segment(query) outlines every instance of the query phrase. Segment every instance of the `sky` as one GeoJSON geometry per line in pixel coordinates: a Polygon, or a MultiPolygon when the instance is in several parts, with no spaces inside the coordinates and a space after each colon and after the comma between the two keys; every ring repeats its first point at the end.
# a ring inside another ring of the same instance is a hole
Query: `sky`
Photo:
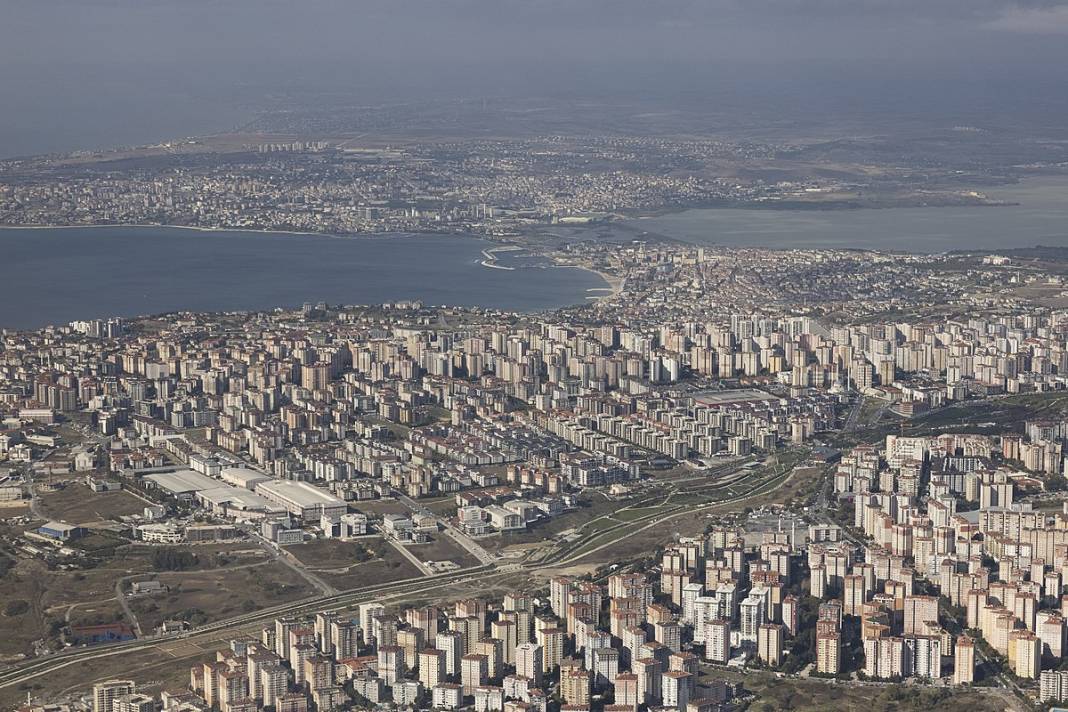
{"type": "Polygon", "coordinates": [[[992,108],[1024,114],[1063,97],[1068,78],[1068,0],[422,0],[0,0],[0,157],[137,143],[234,128],[283,96],[324,92],[368,103],[451,97],[581,95],[642,97],[657,103],[748,97],[789,106],[803,102],[833,109],[843,97],[920,113],[953,105],[966,112],[992,108]]]}

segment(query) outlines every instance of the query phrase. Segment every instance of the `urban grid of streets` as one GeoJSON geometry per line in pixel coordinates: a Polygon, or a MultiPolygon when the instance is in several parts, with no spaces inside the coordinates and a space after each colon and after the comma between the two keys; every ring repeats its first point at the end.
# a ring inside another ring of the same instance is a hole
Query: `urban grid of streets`
{"type": "MultiPolygon", "coordinates": [[[[890,694],[879,681],[913,681],[912,693],[992,709],[1068,697],[1063,658],[1068,519],[1061,498],[1068,420],[1066,320],[1057,265],[1004,255],[918,256],[825,250],[721,250],[678,245],[581,243],[558,257],[605,273],[615,289],[592,303],[540,316],[396,303],[369,308],[307,303],[303,309],[84,321],[30,332],[2,333],[3,474],[5,570],[86,578],[120,557],[131,570],[112,584],[119,608],[111,620],[72,621],[78,601],[41,638],[33,628],[0,676],[4,699],[78,709],[83,693],[94,710],[322,710],[369,704],[487,710],[659,708],[713,710],[777,704],[765,673],[821,694],[890,694]],[[226,613],[183,606],[183,576],[240,575],[291,581],[268,586],[280,600],[226,613]],[[126,512],[93,518],[84,510],[121,495],[134,501],[126,512]],[[77,521],[44,520],[67,491],[77,521]],[[344,569],[315,564],[328,547],[343,547],[344,569]]],[[[32,614],[10,601],[7,618],[32,614]]]]}

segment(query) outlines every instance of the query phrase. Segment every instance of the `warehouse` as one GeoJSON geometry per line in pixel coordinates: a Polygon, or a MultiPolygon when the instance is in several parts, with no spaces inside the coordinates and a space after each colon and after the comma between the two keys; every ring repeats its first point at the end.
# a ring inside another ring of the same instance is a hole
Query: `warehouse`
{"type": "Polygon", "coordinates": [[[71,525],[63,522],[50,521],[37,529],[37,533],[43,536],[62,541],[67,541],[80,538],[87,534],[87,530],[83,527],[71,525]]]}
{"type": "Polygon", "coordinates": [[[180,470],[169,473],[162,473],[147,475],[143,478],[145,482],[160,489],[169,494],[182,499],[193,499],[198,492],[219,487],[219,481],[191,470],[180,470]]]}
{"type": "Polygon", "coordinates": [[[282,513],[284,509],[261,495],[247,490],[217,483],[216,487],[198,492],[196,496],[198,502],[207,509],[216,514],[244,520],[259,519],[270,513],[282,513]]]}
{"type": "Polygon", "coordinates": [[[303,482],[284,480],[273,480],[256,483],[255,492],[270,501],[283,507],[292,514],[299,516],[306,521],[319,521],[324,515],[334,519],[347,512],[347,506],[345,502],[323,490],[303,482]]]}
{"type": "Polygon", "coordinates": [[[272,480],[270,476],[266,475],[259,471],[244,467],[226,467],[221,470],[220,475],[223,481],[231,485],[249,490],[254,490],[257,483],[272,480]]]}

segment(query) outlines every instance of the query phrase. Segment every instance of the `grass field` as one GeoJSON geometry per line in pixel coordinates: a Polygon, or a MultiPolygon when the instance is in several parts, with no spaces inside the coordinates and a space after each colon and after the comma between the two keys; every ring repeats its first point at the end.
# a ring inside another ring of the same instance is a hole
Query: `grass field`
{"type": "Polygon", "coordinates": [[[387,583],[420,576],[422,573],[416,566],[390,547],[385,559],[379,559],[355,565],[345,570],[332,572],[318,571],[314,572],[317,576],[332,586],[340,590],[345,590],[375,584],[387,583]]]}
{"type": "Polygon", "coordinates": [[[778,678],[774,674],[762,672],[743,673],[720,669],[710,670],[703,671],[702,681],[714,679],[741,681],[744,687],[756,695],[756,701],[747,708],[753,712],[777,712],[781,710],[792,710],[796,712],[819,712],[832,709],[847,712],[873,712],[877,710],[892,710],[896,712],[927,712],[932,709],[941,712],[1002,712],[1006,707],[1003,697],[971,689],[938,688],[904,685],[862,685],[836,684],[818,679],[778,678]]]}
{"type": "MultiPolygon", "coordinates": [[[[14,568],[0,579],[0,612],[11,602],[23,600],[31,604],[26,612],[17,616],[0,616],[0,659],[27,653],[31,650],[33,641],[46,638],[54,641],[60,629],[68,620],[75,623],[104,623],[124,619],[115,596],[115,584],[122,579],[148,579],[156,575],[151,556],[158,547],[126,543],[121,539],[94,535],[83,540],[91,545],[95,539],[102,546],[93,552],[102,559],[94,568],[78,570],[51,570],[42,562],[32,559],[20,559],[14,568]]],[[[197,554],[197,560],[191,571],[179,575],[191,576],[201,570],[219,567],[234,567],[262,561],[265,555],[261,548],[251,548],[246,544],[210,544],[187,548],[197,554]]]]}
{"type": "Polygon", "coordinates": [[[380,516],[384,514],[410,514],[408,506],[398,500],[388,499],[380,499],[378,500],[365,500],[353,503],[354,508],[370,516],[380,516]]]}
{"type": "Polygon", "coordinates": [[[73,524],[90,526],[110,521],[113,517],[118,517],[141,513],[147,505],[144,501],[125,491],[95,493],[82,483],[71,483],[62,489],[40,494],[40,507],[43,514],[49,518],[73,524]]]}
{"type": "Polygon", "coordinates": [[[314,570],[341,569],[376,558],[380,558],[388,547],[381,537],[370,537],[353,541],[344,541],[336,539],[317,539],[300,544],[286,547],[286,551],[291,554],[307,567],[314,570]]]}
{"type": "MultiPolygon", "coordinates": [[[[12,601],[25,601],[30,605],[25,613],[15,616],[0,615],[0,659],[30,653],[34,640],[55,638],[70,612],[72,620],[79,616],[99,618],[106,602],[115,600],[114,586],[116,579],[127,573],[122,562],[84,571],[51,571],[41,562],[34,560],[22,560],[0,580],[0,611],[12,601]],[[85,605],[85,610],[78,612],[85,605]]],[[[92,622],[109,622],[95,619],[92,622]]]]}
{"type": "Polygon", "coordinates": [[[351,542],[344,542],[332,539],[315,540],[298,545],[287,547],[287,551],[298,559],[314,574],[330,585],[340,590],[348,589],[375,583],[383,583],[420,576],[421,571],[392,546],[386,543],[378,536],[351,542]]]}
{"type": "Polygon", "coordinates": [[[146,635],[164,620],[181,619],[199,624],[232,617],[274,605],[313,595],[317,592],[291,569],[277,562],[268,562],[263,564],[239,568],[205,571],[159,573],[157,579],[170,589],[166,593],[129,599],[129,605],[141,624],[146,635]]]}
{"type": "Polygon", "coordinates": [[[457,544],[450,538],[442,534],[437,534],[431,543],[406,545],[407,549],[421,561],[442,561],[447,560],[452,561],[461,567],[477,566],[479,562],[477,558],[462,547],[457,544]]]}

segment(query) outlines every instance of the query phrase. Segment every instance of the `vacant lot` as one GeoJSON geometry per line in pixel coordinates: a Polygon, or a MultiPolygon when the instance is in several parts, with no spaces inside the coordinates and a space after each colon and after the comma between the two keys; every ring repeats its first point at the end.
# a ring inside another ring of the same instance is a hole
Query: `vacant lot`
{"type": "Polygon", "coordinates": [[[381,499],[377,500],[367,500],[351,503],[355,509],[364,513],[373,518],[376,516],[380,517],[385,514],[400,514],[405,515],[410,513],[410,508],[401,501],[390,499],[381,499]]]}
{"type": "Polygon", "coordinates": [[[36,560],[22,560],[0,579],[0,638],[0,659],[30,653],[35,640],[46,639],[55,640],[70,614],[72,620],[88,620],[95,617],[94,622],[112,622],[105,619],[113,609],[109,605],[115,602],[115,581],[127,573],[127,569],[111,565],[103,565],[97,568],[83,571],[50,571],[43,563],[36,560]],[[27,606],[16,606],[16,610],[23,609],[16,615],[6,615],[2,612],[11,604],[19,601],[27,602],[27,606]]]}
{"type": "Polygon", "coordinates": [[[71,483],[62,489],[51,492],[42,493],[40,506],[42,513],[50,519],[62,521],[72,524],[91,526],[112,520],[118,517],[141,513],[147,505],[144,501],[124,491],[96,493],[81,483],[71,483]]]}
{"type": "Polygon", "coordinates": [[[418,501],[419,505],[425,507],[439,517],[450,518],[456,516],[457,508],[455,497],[451,496],[444,497],[421,499],[418,501]]]}
{"type": "MultiPolygon", "coordinates": [[[[19,559],[13,568],[0,578],[0,660],[32,651],[33,641],[43,639],[54,641],[65,623],[104,623],[125,620],[115,597],[116,583],[153,578],[158,572],[153,565],[153,553],[161,548],[127,543],[117,537],[94,535],[76,543],[90,545],[88,549],[99,561],[95,567],[71,571],[56,569],[51,571],[41,560],[19,559]],[[2,614],[10,602],[26,601],[30,604],[24,612],[9,617],[2,614]]],[[[197,554],[190,571],[170,575],[191,576],[198,571],[220,567],[234,567],[264,561],[265,553],[257,547],[233,543],[180,548],[197,554]]]]}
{"type": "Polygon", "coordinates": [[[332,586],[340,590],[345,590],[379,584],[419,577],[423,574],[417,567],[397,552],[393,551],[385,558],[355,565],[343,571],[322,572],[316,571],[316,575],[332,586]]]}
{"type": "Polygon", "coordinates": [[[589,525],[597,529],[613,523],[599,519],[637,500],[627,501],[610,499],[600,492],[591,492],[580,500],[580,508],[545,521],[530,524],[528,530],[507,533],[483,539],[478,542],[487,550],[494,551],[518,544],[525,544],[550,540],[565,532],[583,529],[589,525]]]}
{"type": "Polygon", "coordinates": [[[741,681],[746,689],[754,693],[758,699],[748,708],[756,712],[791,710],[798,712],[814,712],[831,709],[847,712],[869,712],[873,710],[894,710],[898,712],[925,712],[936,709],[940,712],[1000,712],[1005,709],[1005,701],[1000,697],[975,690],[967,690],[898,685],[876,685],[838,684],[816,679],[778,678],[769,673],[744,673],[720,669],[705,670],[701,682],[717,679],[727,679],[741,681]]]}
{"type": "Polygon", "coordinates": [[[291,569],[276,561],[259,565],[208,571],[189,571],[158,574],[158,580],[170,589],[166,593],[129,599],[129,605],[141,624],[142,630],[147,634],[163,621],[175,619],[187,620],[195,625],[232,617],[270,606],[313,595],[316,591],[291,569]]]}
{"type": "Polygon", "coordinates": [[[343,569],[359,563],[363,563],[381,557],[389,546],[379,537],[371,537],[354,541],[344,541],[336,539],[317,539],[300,544],[286,547],[286,551],[294,556],[304,565],[313,570],[343,569]]]}
{"type": "Polygon", "coordinates": [[[392,546],[383,541],[379,536],[347,542],[334,539],[315,540],[286,548],[288,552],[298,559],[313,573],[331,586],[341,590],[417,577],[421,575],[420,571],[406,558],[392,546]]]}
{"type": "Polygon", "coordinates": [[[433,541],[425,544],[417,544],[409,545],[405,547],[421,561],[452,561],[461,567],[476,566],[478,562],[477,558],[444,534],[438,534],[433,541]]]}

